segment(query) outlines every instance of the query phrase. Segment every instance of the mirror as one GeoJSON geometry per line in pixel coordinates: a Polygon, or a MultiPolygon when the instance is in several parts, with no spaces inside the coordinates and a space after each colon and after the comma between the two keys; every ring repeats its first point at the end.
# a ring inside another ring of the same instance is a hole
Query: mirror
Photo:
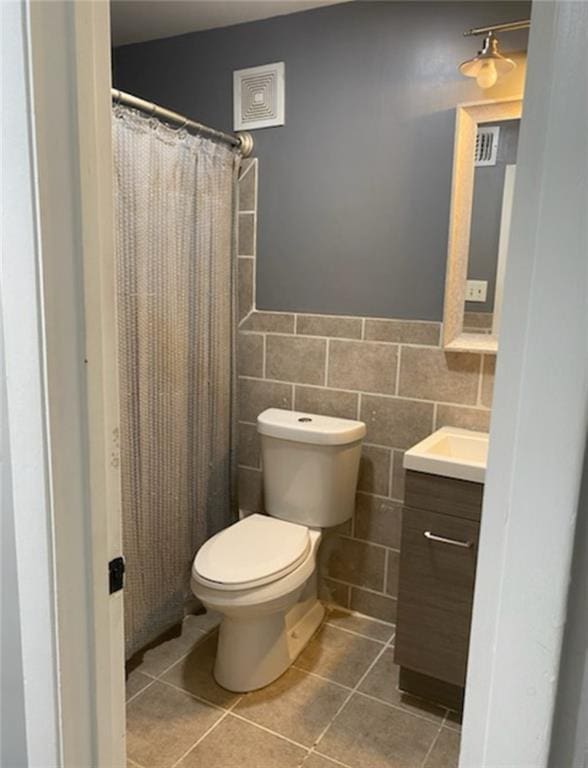
{"type": "Polygon", "coordinates": [[[444,315],[444,348],[454,350],[496,352],[501,312],[516,165],[519,129],[522,103],[519,99],[463,105],[457,107],[444,315]]]}

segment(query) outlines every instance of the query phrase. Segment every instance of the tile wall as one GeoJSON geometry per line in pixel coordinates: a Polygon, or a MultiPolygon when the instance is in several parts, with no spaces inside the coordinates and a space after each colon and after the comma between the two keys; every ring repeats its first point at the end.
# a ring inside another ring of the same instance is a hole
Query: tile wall
{"type": "Polygon", "coordinates": [[[263,511],[260,452],[254,420],[264,408],[277,407],[363,420],[367,424],[354,520],[326,534],[320,550],[320,590],[324,599],[387,621],[395,621],[404,472],[402,466],[404,451],[439,427],[449,425],[487,431],[489,424],[495,357],[468,353],[446,353],[440,348],[441,324],[433,322],[259,311],[255,309],[256,208],[258,164],[255,159],[245,164],[240,182],[239,243],[239,388],[240,422],[239,475],[240,507],[246,511],[263,511]]]}

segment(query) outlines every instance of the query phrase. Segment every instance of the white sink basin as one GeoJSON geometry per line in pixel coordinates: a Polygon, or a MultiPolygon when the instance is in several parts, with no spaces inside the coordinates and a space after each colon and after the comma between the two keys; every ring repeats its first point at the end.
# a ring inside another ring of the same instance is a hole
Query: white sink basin
{"type": "Polygon", "coordinates": [[[443,427],[408,450],[404,457],[404,468],[457,479],[483,483],[485,478],[488,448],[488,433],[450,427],[443,427]]]}

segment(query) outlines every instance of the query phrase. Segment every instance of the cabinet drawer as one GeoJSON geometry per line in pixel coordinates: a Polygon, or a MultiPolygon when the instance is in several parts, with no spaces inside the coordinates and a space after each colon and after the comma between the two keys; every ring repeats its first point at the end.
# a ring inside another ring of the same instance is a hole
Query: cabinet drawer
{"type": "Polygon", "coordinates": [[[405,487],[405,502],[408,507],[424,510],[465,518],[479,522],[481,514],[484,485],[479,483],[444,477],[408,470],[406,474],[405,487]]]}
{"type": "Polygon", "coordinates": [[[403,517],[398,604],[398,616],[395,657],[397,664],[462,687],[465,683],[479,528],[479,523],[432,512],[405,507],[403,517]],[[432,538],[438,537],[470,545],[464,546],[432,538]]]}

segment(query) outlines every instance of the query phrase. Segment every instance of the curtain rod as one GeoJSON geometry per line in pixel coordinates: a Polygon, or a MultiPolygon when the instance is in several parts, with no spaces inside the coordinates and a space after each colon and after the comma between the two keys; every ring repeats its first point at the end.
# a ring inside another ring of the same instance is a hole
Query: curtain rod
{"type": "Polygon", "coordinates": [[[147,113],[164,121],[187,129],[192,132],[212,138],[238,148],[243,157],[247,157],[252,153],[254,143],[252,135],[247,132],[240,132],[236,134],[230,134],[204,125],[194,121],[180,114],[112,87],[111,92],[113,102],[147,113]]]}
{"type": "Polygon", "coordinates": [[[493,32],[503,32],[512,31],[529,28],[531,23],[530,19],[524,19],[524,20],[502,23],[471,29],[464,32],[464,36],[474,36],[486,34],[493,32]]]}

